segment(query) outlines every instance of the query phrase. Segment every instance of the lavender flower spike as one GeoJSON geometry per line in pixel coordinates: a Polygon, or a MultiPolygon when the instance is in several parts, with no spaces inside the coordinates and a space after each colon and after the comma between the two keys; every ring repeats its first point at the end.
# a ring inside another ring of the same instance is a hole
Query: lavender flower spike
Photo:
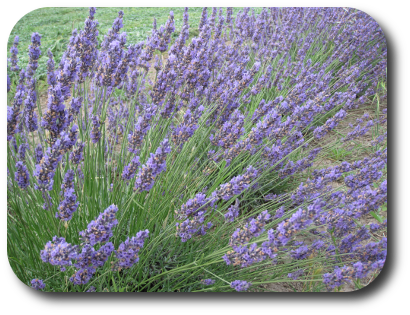
{"type": "Polygon", "coordinates": [[[39,143],[35,149],[36,164],[39,164],[41,161],[43,157],[43,152],[41,144],[39,143]]]}
{"type": "Polygon", "coordinates": [[[91,118],[92,122],[92,129],[90,135],[90,137],[93,143],[98,143],[101,137],[101,132],[99,129],[101,125],[101,123],[98,116],[94,116],[94,114],[91,118]]]}
{"type": "Polygon", "coordinates": [[[66,242],[64,237],[59,238],[56,236],[53,237],[53,242],[50,241],[45,245],[45,249],[40,252],[41,259],[46,263],[50,263],[52,265],[60,266],[69,265],[73,265],[71,260],[76,259],[77,255],[77,250],[78,246],[74,246],[66,242]]]}
{"type": "Polygon", "coordinates": [[[127,181],[132,179],[134,177],[137,170],[140,165],[139,158],[139,156],[135,156],[128,165],[125,166],[122,175],[122,179],[127,181]]]}
{"type": "Polygon", "coordinates": [[[39,33],[36,32],[32,34],[31,39],[31,44],[29,47],[29,63],[27,69],[27,74],[30,79],[33,76],[35,71],[38,67],[38,62],[41,52],[40,48],[41,42],[41,37],[39,33]]]}
{"type": "Polygon", "coordinates": [[[251,285],[251,282],[244,281],[240,280],[236,280],[231,283],[231,288],[232,288],[239,292],[243,291],[247,291],[251,285]]]}
{"type": "Polygon", "coordinates": [[[249,166],[244,174],[236,177],[232,178],[230,182],[221,185],[219,189],[213,193],[214,195],[225,200],[229,200],[233,196],[241,194],[244,190],[248,188],[252,181],[257,177],[258,172],[253,166],[249,166]]]}
{"type": "Polygon", "coordinates": [[[100,242],[104,242],[108,241],[111,236],[113,235],[112,228],[116,226],[118,222],[115,217],[116,212],[118,211],[118,207],[114,205],[111,205],[102,213],[94,220],[89,223],[86,230],[79,232],[79,234],[84,242],[93,246],[100,242]]]}
{"type": "Polygon", "coordinates": [[[118,249],[115,254],[116,259],[119,259],[115,264],[116,267],[123,268],[130,268],[139,261],[138,252],[139,254],[140,249],[144,246],[144,242],[147,237],[148,239],[149,231],[147,230],[141,231],[137,233],[135,237],[127,238],[126,241],[120,244],[118,249]]]}
{"type": "Polygon", "coordinates": [[[215,283],[215,280],[211,279],[202,279],[201,282],[202,284],[207,285],[211,285],[215,283]]]}
{"type": "Polygon", "coordinates": [[[62,193],[64,197],[60,204],[58,208],[58,212],[56,214],[56,218],[60,219],[64,221],[68,221],[71,220],[73,214],[77,209],[79,204],[77,201],[77,196],[75,195],[74,184],[74,171],[68,170],[64,178],[62,186],[61,184],[62,193]]]}
{"type": "Polygon", "coordinates": [[[37,290],[41,290],[45,288],[45,284],[44,284],[43,280],[39,279],[34,279],[31,281],[31,285],[33,289],[37,290]]]}
{"type": "Polygon", "coordinates": [[[30,185],[29,174],[29,173],[26,166],[25,166],[23,162],[19,161],[16,163],[16,167],[17,171],[15,173],[15,180],[16,180],[18,185],[21,189],[25,189],[26,188],[30,185]]]}
{"type": "Polygon", "coordinates": [[[153,187],[156,176],[166,169],[166,158],[168,153],[171,152],[171,148],[169,144],[168,139],[164,139],[153,155],[152,152],[150,157],[145,165],[143,165],[137,176],[134,189],[139,192],[145,191],[149,191],[153,187]]]}
{"type": "Polygon", "coordinates": [[[10,50],[11,56],[10,60],[11,64],[11,71],[15,71],[15,72],[19,71],[18,60],[18,56],[17,58],[18,52],[18,50],[19,36],[16,36],[14,40],[13,45],[10,50]]]}

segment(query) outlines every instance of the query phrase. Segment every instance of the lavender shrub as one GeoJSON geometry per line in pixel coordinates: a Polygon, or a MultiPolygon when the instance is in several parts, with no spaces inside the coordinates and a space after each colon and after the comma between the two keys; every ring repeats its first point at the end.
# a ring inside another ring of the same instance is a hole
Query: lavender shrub
{"type": "Polygon", "coordinates": [[[387,109],[382,102],[372,114],[368,107],[372,99],[384,100],[386,96],[387,46],[382,30],[370,16],[354,9],[338,8],[203,8],[198,24],[189,20],[189,8],[171,11],[164,25],[158,25],[155,18],[152,30],[144,42],[130,43],[127,34],[127,10],[120,11],[105,35],[98,28],[98,10],[90,8],[82,29],[73,31],[60,59],[48,50],[46,90],[40,91],[43,82],[37,71],[45,53],[40,49],[42,36],[32,33],[26,67],[19,58],[19,37],[14,38],[9,59],[7,125],[8,254],[12,268],[20,279],[38,290],[63,291],[83,292],[116,291],[244,291],[263,290],[262,284],[300,281],[304,291],[327,291],[361,287],[381,271],[387,254],[386,220],[387,188],[387,109]],[[354,142],[371,136],[370,146],[357,147],[354,142]],[[354,124],[345,123],[358,112],[362,113],[354,124]],[[330,160],[332,164],[321,168],[321,162],[330,160]],[[47,97],[46,105],[41,103],[43,91],[47,97]],[[344,154],[334,157],[335,150],[344,154]]]}

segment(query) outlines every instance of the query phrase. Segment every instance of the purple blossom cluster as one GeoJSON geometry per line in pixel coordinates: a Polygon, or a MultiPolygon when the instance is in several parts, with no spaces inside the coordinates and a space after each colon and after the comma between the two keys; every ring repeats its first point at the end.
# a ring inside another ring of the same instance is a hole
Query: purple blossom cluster
{"type": "Polygon", "coordinates": [[[28,78],[32,78],[38,66],[38,62],[41,52],[40,48],[41,42],[41,35],[36,32],[32,34],[31,39],[31,44],[29,47],[29,61],[27,69],[27,74],[28,78]]]}
{"type": "Polygon", "coordinates": [[[235,280],[230,284],[231,288],[232,288],[239,292],[243,291],[247,291],[253,283],[242,280],[235,280]]]}
{"type": "Polygon", "coordinates": [[[16,87],[16,91],[13,102],[13,106],[7,106],[7,141],[14,139],[13,136],[21,130],[17,127],[18,121],[21,115],[21,106],[26,92],[25,81],[26,77],[26,73],[24,69],[20,71],[18,84],[16,87]]]}
{"type": "Polygon", "coordinates": [[[96,61],[98,55],[97,48],[97,37],[99,33],[97,29],[99,22],[93,19],[96,11],[96,7],[91,7],[89,10],[89,16],[86,20],[84,30],[80,31],[76,45],[77,47],[81,47],[78,54],[81,61],[81,65],[79,70],[78,77],[79,83],[82,83],[90,73],[93,68],[96,61]]]}
{"type": "Polygon", "coordinates": [[[76,138],[77,133],[75,125],[70,133],[71,134],[62,133],[61,139],[57,139],[53,146],[48,148],[46,153],[37,165],[33,175],[37,177],[38,184],[34,188],[41,191],[52,190],[54,181],[54,175],[59,163],[62,159],[64,153],[65,153],[73,147],[77,139],[76,138]]]}
{"type": "Polygon", "coordinates": [[[147,162],[141,168],[136,178],[134,189],[139,192],[145,191],[149,191],[153,187],[156,177],[162,172],[166,169],[166,160],[167,154],[171,152],[171,149],[168,142],[168,139],[164,139],[159,146],[154,154],[151,153],[151,155],[147,162]]]}
{"type": "Polygon", "coordinates": [[[74,186],[74,178],[75,174],[73,170],[68,170],[64,178],[63,182],[61,186],[61,193],[63,198],[58,207],[58,211],[56,214],[56,218],[60,219],[64,221],[68,221],[71,220],[73,213],[78,209],[79,203],[77,201],[77,197],[75,193],[74,186]]]}
{"type": "Polygon", "coordinates": [[[119,223],[115,217],[116,212],[118,211],[118,207],[114,205],[111,205],[94,220],[89,223],[86,230],[79,232],[79,236],[80,235],[83,242],[89,244],[93,246],[98,243],[106,242],[113,234],[112,229],[119,223]]]}
{"type": "Polygon", "coordinates": [[[185,113],[183,122],[174,129],[172,135],[172,140],[175,145],[180,149],[184,143],[188,141],[189,138],[193,135],[195,131],[198,127],[197,123],[203,112],[205,108],[201,105],[195,108],[196,103],[194,99],[185,113]]]}
{"type": "Polygon", "coordinates": [[[35,158],[36,164],[40,164],[41,161],[44,155],[43,153],[43,149],[40,143],[36,146],[35,151],[35,158]]]}
{"type": "Polygon", "coordinates": [[[237,200],[234,205],[230,206],[227,210],[228,210],[226,214],[224,216],[226,221],[229,222],[234,222],[235,218],[237,218],[239,215],[239,204],[238,200],[237,200]]]}
{"type": "MultiPolygon", "coordinates": [[[[147,230],[138,232],[135,237],[129,238],[124,242],[119,245],[118,250],[115,250],[113,243],[107,241],[112,237],[112,228],[118,224],[115,215],[118,209],[115,205],[111,205],[95,220],[91,221],[86,230],[79,233],[83,241],[81,248],[77,245],[72,245],[66,242],[65,238],[54,237],[52,242],[48,242],[40,254],[42,261],[54,265],[60,266],[62,271],[66,271],[65,265],[76,268],[69,280],[76,285],[82,285],[87,284],[96,272],[98,268],[103,267],[112,253],[115,253],[115,261],[114,268],[129,268],[139,261],[138,252],[143,247],[145,239],[148,237],[149,231],[147,230]],[[99,243],[106,243],[100,246],[98,250],[93,247],[99,243]]],[[[65,177],[65,181],[62,186],[66,189],[72,185],[72,174],[70,171],[65,177]]]]}
{"type": "Polygon", "coordinates": [[[387,239],[383,238],[380,242],[376,243],[371,243],[366,246],[361,254],[364,256],[360,257],[363,261],[360,260],[355,263],[345,265],[341,268],[337,266],[331,273],[327,273],[323,275],[323,282],[326,286],[329,291],[338,287],[345,283],[351,282],[355,279],[362,279],[366,277],[369,273],[374,272],[383,268],[385,262],[386,256],[387,239]]]}
{"type": "Polygon", "coordinates": [[[84,156],[83,156],[85,144],[81,142],[78,142],[73,150],[70,154],[70,159],[73,164],[76,165],[80,164],[81,162],[84,158],[84,156]]]}
{"type": "Polygon", "coordinates": [[[254,243],[249,246],[248,245],[251,239],[260,236],[264,231],[264,226],[271,216],[269,215],[267,210],[265,210],[255,219],[253,219],[245,225],[243,229],[238,228],[232,235],[228,244],[232,247],[233,251],[228,251],[226,255],[222,256],[227,265],[239,265],[243,268],[264,260],[268,257],[267,256],[262,248],[257,246],[257,243],[254,243]]]}
{"type": "Polygon", "coordinates": [[[201,282],[202,284],[207,285],[211,285],[215,283],[215,280],[211,279],[202,279],[201,282]]]}
{"type": "Polygon", "coordinates": [[[127,269],[125,268],[130,268],[140,260],[138,254],[141,249],[144,245],[145,238],[148,238],[149,230],[137,232],[136,236],[131,238],[127,238],[123,243],[121,243],[115,253],[116,262],[115,265],[118,268],[127,269]]]}
{"type": "Polygon", "coordinates": [[[249,166],[243,175],[240,175],[233,178],[227,183],[221,185],[213,194],[213,196],[220,198],[224,200],[228,200],[234,196],[241,194],[245,190],[249,187],[252,182],[256,179],[258,174],[258,170],[251,166],[249,166]]]}
{"type": "Polygon", "coordinates": [[[134,127],[134,131],[128,135],[128,151],[133,153],[138,154],[142,144],[144,137],[150,128],[152,120],[156,112],[157,107],[154,105],[149,105],[144,108],[144,111],[142,115],[138,117],[137,121],[134,127]]]}
{"type": "Polygon", "coordinates": [[[45,288],[45,282],[44,284],[43,280],[39,279],[36,278],[31,281],[31,285],[33,289],[37,290],[41,290],[45,288]]]}
{"type": "Polygon", "coordinates": [[[90,288],[85,292],[96,292],[96,288],[94,286],[90,286],[90,288]]]}
{"type": "Polygon", "coordinates": [[[42,119],[41,125],[44,129],[49,131],[50,137],[48,141],[52,146],[56,142],[62,132],[66,129],[68,121],[67,112],[65,108],[63,91],[60,83],[58,83],[54,86],[50,86],[48,92],[48,97],[47,110],[43,116],[42,119]]]}
{"type": "Polygon", "coordinates": [[[26,189],[30,184],[30,176],[26,166],[25,166],[23,162],[19,161],[16,164],[16,166],[15,179],[18,185],[21,189],[26,189]]]}
{"type": "Polygon", "coordinates": [[[11,64],[11,66],[10,70],[15,72],[19,71],[18,60],[18,56],[17,58],[18,52],[19,36],[16,36],[13,42],[13,45],[10,50],[11,56],[11,57],[9,60],[11,64]]]}
{"type": "Polygon", "coordinates": [[[346,111],[342,110],[335,114],[333,118],[328,119],[324,125],[322,126],[317,127],[313,132],[314,136],[318,139],[324,138],[324,134],[325,135],[335,128],[342,119],[346,117],[346,111]]]}
{"type": "Polygon", "coordinates": [[[100,130],[101,122],[98,116],[97,115],[93,115],[92,117],[91,115],[92,128],[90,134],[90,138],[93,143],[98,143],[101,137],[101,132],[100,130]]]}
{"type": "Polygon", "coordinates": [[[122,175],[122,179],[128,181],[132,179],[134,177],[137,170],[140,165],[139,158],[139,156],[135,156],[128,165],[125,166],[122,175]]]}
{"type": "Polygon", "coordinates": [[[78,246],[70,244],[66,242],[65,238],[61,237],[54,236],[52,241],[47,242],[44,249],[40,253],[41,258],[43,262],[58,266],[65,266],[72,265],[72,260],[77,257],[77,252],[78,246]]]}
{"type": "Polygon", "coordinates": [[[243,127],[244,123],[244,117],[239,110],[235,110],[229,118],[229,120],[224,123],[219,131],[215,135],[211,135],[210,139],[212,144],[227,149],[233,146],[243,134],[245,130],[243,127]]]}
{"type": "Polygon", "coordinates": [[[175,210],[177,219],[182,221],[181,223],[177,222],[176,227],[177,234],[181,239],[182,242],[185,242],[190,239],[195,235],[205,235],[207,230],[213,226],[211,222],[204,224],[206,214],[208,209],[213,208],[215,204],[216,200],[212,197],[206,197],[206,195],[202,193],[198,193],[194,198],[190,199],[182,205],[180,210],[176,211],[175,210]]]}

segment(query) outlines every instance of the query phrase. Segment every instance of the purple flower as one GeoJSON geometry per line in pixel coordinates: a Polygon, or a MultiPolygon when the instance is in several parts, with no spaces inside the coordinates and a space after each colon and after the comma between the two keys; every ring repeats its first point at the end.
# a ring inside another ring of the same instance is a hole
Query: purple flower
{"type": "Polygon", "coordinates": [[[82,105],[83,99],[82,97],[78,97],[76,98],[72,98],[70,103],[71,105],[69,110],[68,119],[68,124],[72,124],[70,123],[73,122],[75,118],[79,113],[82,105]]]}
{"type": "Polygon", "coordinates": [[[18,186],[22,189],[23,189],[27,188],[30,184],[30,180],[29,173],[26,166],[25,166],[23,162],[19,161],[16,163],[16,167],[17,171],[15,173],[15,179],[17,182],[18,186]]]}
{"type": "Polygon", "coordinates": [[[102,267],[108,259],[112,252],[114,252],[114,246],[111,242],[107,242],[107,243],[101,246],[100,249],[94,252],[91,258],[91,264],[95,267],[102,267]]]}
{"type": "Polygon", "coordinates": [[[247,223],[243,229],[237,229],[231,236],[229,244],[232,246],[239,245],[244,245],[249,243],[250,239],[259,236],[264,231],[264,227],[266,223],[271,217],[266,209],[256,219],[252,219],[249,223],[247,223]]]}
{"type": "Polygon", "coordinates": [[[227,183],[220,185],[219,189],[214,192],[214,195],[225,200],[228,200],[234,196],[240,194],[249,187],[253,180],[255,180],[258,174],[258,172],[254,167],[250,166],[246,169],[246,172],[242,175],[237,176],[233,178],[227,183]]]}
{"type": "Polygon", "coordinates": [[[29,132],[32,132],[38,129],[38,118],[36,112],[34,111],[36,107],[37,99],[36,89],[35,84],[36,86],[36,81],[33,77],[28,80],[27,88],[28,86],[27,93],[27,97],[24,103],[25,104],[25,108],[23,114],[24,116],[25,114],[25,120],[26,126],[29,132]]]}
{"type": "Polygon", "coordinates": [[[93,286],[92,286],[85,292],[96,292],[96,288],[93,286]]]}
{"type": "Polygon", "coordinates": [[[89,17],[85,20],[84,24],[84,30],[80,31],[78,38],[78,44],[82,43],[81,44],[81,49],[77,49],[77,52],[81,61],[81,65],[78,74],[78,78],[79,83],[84,82],[85,78],[90,75],[91,70],[93,67],[96,61],[98,53],[97,50],[97,39],[99,32],[97,29],[98,21],[94,20],[94,15],[96,11],[96,8],[90,6],[89,13],[89,17]]]}
{"type": "Polygon", "coordinates": [[[134,131],[128,135],[128,141],[129,143],[128,147],[128,151],[133,153],[138,154],[142,144],[144,137],[150,128],[150,123],[151,125],[152,120],[155,115],[157,108],[153,103],[152,105],[148,105],[144,107],[144,111],[142,115],[138,117],[137,122],[134,127],[134,131]]]}
{"type": "Polygon", "coordinates": [[[11,87],[11,80],[8,74],[7,75],[7,93],[10,91],[11,87]]]}
{"type": "Polygon", "coordinates": [[[44,284],[43,280],[39,279],[34,279],[31,281],[31,285],[33,289],[37,290],[41,290],[45,288],[45,284],[44,284]]]}
{"type": "Polygon", "coordinates": [[[252,283],[250,282],[240,280],[236,280],[232,282],[231,281],[230,287],[234,289],[239,292],[243,291],[247,291],[250,287],[252,283]]]}
{"type": "MultiPolygon", "coordinates": [[[[262,245],[263,252],[273,259],[277,256],[276,252],[281,248],[287,245],[291,238],[293,236],[299,231],[304,229],[313,223],[314,220],[318,218],[318,215],[321,209],[320,204],[322,200],[318,200],[312,205],[307,206],[307,210],[303,209],[300,209],[291,216],[290,218],[283,221],[279,224],[276,231],[271,228],[268,232],[268,241],[265,241],[262,245]]],[[[299,250],[302,252],[306,249],[305,248],[299,250]]],[[[317,245],[320,247],[320,244],[314,244],[317,245]]],[[[296,256],[299,253],[295,253],[296,256]]],[[[316,247],[312,247],[313,249],[316,247]]]]}
{"type": "Polygon", "coordinates": [[[72,265],[72,260],[77,258],[77,250],[78,246],[76,245],[74,246],[66,242],[64,237],[59,238],[56,236],[53,237],[53,242],[49,241],[45,246],[45,249],[40,252],[40,255],[43,262],[58,266],[72,265]]]}
{"type": "Polygon", "coordinates": [[[147,162],[141,168],[137,176],[135,183],[134,190],[140,192],[145,191],[149,191],[153,187],[155,179],[158,175],[166,169],[166,158],[168,153],[172,151],[169,145],[168,139],[164,139],[159,146],[154,154],[151,153],[151,155],[147,162]]]}
{"type": "Polygon", "coordinates": [[[18,157],[19,161],[25,162],[26,150],[30,148],[29,147],[28,143],[23,143],[19,146],[18,151],[18,157]]]}
{"type": "Polygon", "coordinates": [[[68,221],[71,220],[73,213],[77,210],[79,203],[77,201],[77,197],[75,193],[74,186],[74,177],[75,173],[71,170],[68,170],[64,178],[61,188],[62,189],[61,194],[63,194],[63,199],[60,203],[58,207],[58,211],[56,214],[56,218],[60,219],[64,221],[68,221]]]}
{"type": "Polygon", "coordinates": [[[112,229],[119,223],[115,217],[116,212],[118,211],[118,207],[114,205],[111,205],[102,213],[94,220],[89,223],[86,230],[79,232],[79,234],[81,237],[82,241],[93,246],[100,242],[100,243],[108,241],[113,234],[112,229]]]}
{"type": "Polygon", "coordinates": [[[271,218],[266,209],[255,219],[250,220],[243,229],[238,228],[232,235],[230,239],[229,244],[233,249],[233,251],[230,251],[225,255],[223,257],[227,265],[241,265],[241,267],[246,267],[258,262],[265,260],[269,256],[265,253],[263,248],[258,247],[256,243],[249,246],[247,246],[252,238],[259,236],[264,230],[265,223],[271,218]]]}
{"type": "Polygon", "coordinates": [[[43,152],[41,144],[40,143],[36,146],[35,151],[36,164],[40,164],[41,161],[43,157],[43,152]]]}
{"type": "Polygon", "coordinates": [[[45,114],[43,115],[41,124],[43,128],[50,132],[50,139],[47,141],[53,145],[57,140],[61,132],[66,129],[68,123],[67,114],[65,109],[64,98],[62,91],[62,87],[60,83],[58,83],[54,86],[49,88],[48,93],[48,101],[47,106],[48,108],[45,114]]]}
{"type": "Polygon", "coordinates": [[[202,114],[204,107],[200,106],[194,110],[191,103],[191,108],[192,109],[188,108],[184,115],[184,119],[182,123],[175,128],[172,133],[172,140],[177,147],[181,148],[186,141],[191,137],[192,137],[194,133],[198,127],[197,125],[198,121],[202,114]]]}
{"type": "Polygon", "coordinates": [[[205,225],[204,223],[205,219],[205,211],[198,211],[191,217],[187,219],[181,223],[176,223],[177,230],[177,234],[181,239],[182,242],[185,242],[192,238],[195,235],[205,235],[207,230],[213,226],[211,222],[209,222],[205,225]]]}
{"type": "Polygon", "coordinates": [[[141,231],[137,233],[135,237],[127,238],[126,241],[120,244],[117,251],[115,252],[115,256],[117,260],[115,265],[120,268],[130,268],[139,261],[138,253],[143,246],[146,238],[148,238],[149,230],[144,230],[146,231],[141,231]]]}
{"type": "Polygon", "coordinates": [[[49,58],[47,62],[47,84],[48,82],[49,86],[54,87],[57,83],[57,79],[55,70],[55,66],[54,57],[51,51],[52,50],[48,50],[47,54],[49,58]]]}
{"type": "Polygon", "coordinates": [[[134,177],[137,170],[140,165],[139,156],[135,156],[128,165],[125,166],[122,175],[122,179],[128,181],[132,179],[134,177]]]}
{"type": "Polygon", "coordinates": [[[231,115],[228,121],[224,123],[219,131],[215,135],[211,135],[210,139],[212,144],[219,146],[225,149],[232,147],[238,140],[244,132],[246,130],[243,128],[244,122],[244,117],[239,110],[235,110],[231,115]]]}
{"type": "Polygon", "coordinates": [[[323,275],[323,282],[326,286],[329,291],[346,283],[350,282],[354,279],[361,279],[367,276],[370,271],[374,271],[379,270],[384,266],[385,258],[377,260],[374,264],[372,260],[364,262],[360,261],[350,265],[345,265],[341,268],[337,266],[334,268],[333,272],[327,273],[323,275]]]}
{"type": "Polygon", "coordinates": [[[178,219],[185,219],[190,216],[194,216],[200,211],[206,211],[208,208],[213,207],[216,200],[212,198],[207,198],[205,194],[201,193],[197,193],[194,198],[190,199],[184,204],[181,206],[181,210],[177,211],[177,215],[178,219]]]}
{"type": "Polygon", "coordinates": [[[201,30],[206,23],[207,25],[207,9],[205,6],[202,11],[202,14],[200,22],[198,28],[200,32],[201,30]]]}
{"type": "Polygon", "coordinates": [[[338,124],[339,122],[345,118],[347,114],[346,113],[342,108],[338,113],[336,113],[334,117],[327,120],[325,124],[322,126],[317,127],[313,132],[313,135],[317,138],[315,139],[320,139],[325,135],[335,128],[338,124]]]}
{"type": "Polygon", "coordinates": [[[238,245],[233,245],[233,251],[229,251],[222,257],[225,261],[227,265],[231,265],[235,266],[240,265],[242,268],[247,267],[255,263],[265,260],[268,256],[264,253],[262,248],[258,247],[256,243],[254,243],[249,246],[245,245],[244,246],[238,245]]]}
{"type": "Polygon", "coordinates": [[[36,32],[32,34],[31,39],[31,44],[29,47],[29,62],[27,70],[28,76],[31,78],[34,74],[34,73],[38,66],[38,60],[40,56],[41,52],[40,48],[41,40],[41,36],[37,33],[36,32]]]}
{"type": "Polygon", "coordinates": [[[78,142],[74,150],[70,153],[70,159],[73,164],[77,165],[84,159],[83,156],[83,152],[85,145],[84,143],[80,142],[78,142]]]}
{"type": "Polygon", "coordinates": [[[18,52],[19,36],[16,36],[14,40],[13,45],[10,50],[11,56],[10,60],[11,64],[11,66],[10,70],[15,72],[19,71],[18,60],[18,56],[17,58],[18,52]]]}
{"type": "Polygon", "coordinates": [[[35,189],[43,191],[48,190],[48,191],[52,190],[53,185],[54,181],[53,178],[59,162],[62,160],[62,155],[67,147],[71,142],[68,136],[57,140],[52,147],[48,149],[42,160],[37,164],[34,172],[34,176],[36,176],[38,181],[38,185],[35,185],[35,189]]]}
{"type": "Polygon", "coordinates": [[[237,218],[239,214],[239,202],[240,201],[236,200],[235,205],[233,205],[228,208],[228,212],[224,215],[226,223],[227,222],[233,222],[235,218],[237,218]]]}
{"type": "Polygon", "coordinates": [[[304,269],[299,269],[295,271],[296,272],[290,273],[288,275],[288,277],[294,280],[296,280],[301,276],[304,274],[304,269]]]}
{"type": "Polygon", "coordinates": [[[207,285],[211,285],[215,283],[215,280],[211,279],[202,279],[201,282],[202,284],[207,285]]]}
{"type": "Polygon", "coordinates": [[[172,33],[175,31],[174,20],[174,16],[173,11],[170,11],[170,15],[169,18],[166,23],[165,26],[166,27],[162,26],[161,27],[157,32],[159,36],[159,40],[156,49],[158,49],[161,53],[166,51],[168,49],[168,45],[170,42],[172,33]]]}
{"type": "Polygon", "coordinates": [[[91,116],[92,125],[92,129],[90,133],[90,137],[92,142],[94,143],[98,143],[101,137],[101,132],[99,128],[100,128],[101,124],[99,117],[100,116],[94,115],[91,116]]]}
{"type": "Polygon", "coordinates": [[[84,267],[86,268],[82,268],[76,271],[69,280],[75,284],[76,285],[81,285],[86,284],[89,282],[96,271],[95,268],[91,267],[84,267]]]}
{"type": "Polygon", "coordinates": [[[77,254],[74,266],[78,268],[82,268],[91,267],[91,261],[92,257],[95,252],[95,249],[89,244],[85,244],[79,253],[77,254]]]}
{"type": "Polygon", "coordinates": [[[19,83],[16,88],[16,92],[14,97],[13,106],[11,107],[7,107],[7,141],[9,141],[13,138],[14,134],[19,132],[17,125],[20,114],[20,108],[23,102],[23,99],[25,95],[26,89],[24,83],[26,78],[26,74],[23,68],[19,75],[19,83]]]}

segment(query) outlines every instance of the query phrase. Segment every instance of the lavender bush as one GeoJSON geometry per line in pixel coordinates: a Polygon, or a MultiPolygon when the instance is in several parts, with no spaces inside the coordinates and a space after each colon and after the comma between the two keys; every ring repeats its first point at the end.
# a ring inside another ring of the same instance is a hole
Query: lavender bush
{"type": "Polygon", "coordinates": [[[127,12],[120,11],[109,29],[99,42],[98,10],[90,8],[82,30],[74,30],[60,61],[41,47],[41,34],[33,33],[28,51],[28,64],[24,65],[17,59],[19,37],[15,38],[9,59],[7,124],[8,258],[19,279],[37,290],[86,292],[105,291],[160,291],[175,292],[268,290],[266,284],[281,283],[297,285],[306,291],[335,291],[348,284],[361,288],[383,268],[387,252],[386,221],[381,212],[387,204],[387,133],[383,132],[387,123],[387,111],[379,107],[386,96],[387,46],[382,30],[370,16],[352,8],[263,8],[256,12],[249,8],[240,9],[235,16],[232,8],[204,8],[199,25],[190,24],[188,7],[180,17],[171,11],[166,24],[158,27],[154,19],[153,30],[144,42],[128,43],[125,28],[127,12]],[[350,152],[351,144],[370,135],[374,141],[356,160],[335,158],[332,165],[323,168],[320,163],[337,148],[350,152]],[[365,115],[341,135],[338,129],[352,112],[358,111],[374,100],[377,104],[374,116],[365,115]],[[47,104],[40,103],[37,69],[40,56],[47,56],[47,104]],[[369,217],[378,220],[369,225],[369,217]]]}

